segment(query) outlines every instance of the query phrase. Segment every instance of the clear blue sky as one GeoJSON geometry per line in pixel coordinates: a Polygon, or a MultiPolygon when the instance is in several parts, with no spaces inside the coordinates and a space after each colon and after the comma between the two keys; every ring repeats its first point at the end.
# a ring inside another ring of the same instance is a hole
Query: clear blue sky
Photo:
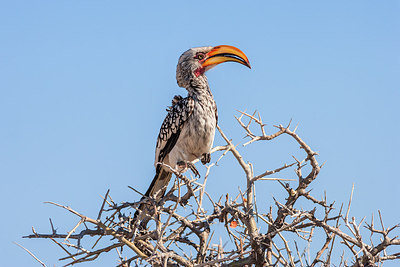
{"type": "MultiPolygon", "coordinates": [[[[16,241],[28,248],[47,264],[59,266],[58,258],[63,255],[62,251],[48,240],[25,240],[20,237],[29,233],[32,225],[40,232],[49,232],[49,216],[61,231],[70,230],[77,221],[76,217],[42,202],[51,201],[66,204],[94,218],[101,203],[100,195],[111,189],[111,194],[116,201],[134,201],[139,197],[128,189],[129,185],[145,191],[154,174],[153,165],[155,140],[167,106],[175,94],[187,94],[175,82],[175,67],[180,53],[193,46],[228,44],[237,46],[246,53],[252,65],[251,71],[238,64],[222,64],[207,74],[218,105],[220,125],[236,143],[242,142],[243,133],[235,121],[236,109],[259,110],[268,125],[286,123],[291,119],[299,126],[298,134],[320,153],[319,162],[326,162],[317,182],[311,185],[315,197],[320,197],[325,189],[330,200],[347,201],[353,182],[356,186],[351,214],[360,219],[381,209],[387,226],[399,223],[400,183],[399,171],[400,59],[400,5],[398,1],[258,1],[247,5],[240,1],[165,1],[158,3],[131,1],[20,1],[0,1],[0,167],[2,215],[0,222],[0,266],[39,266],[27,253],[11,242],[16,241]]],[[[277,168],[282,163],[291,161],[291,154],[298,153],[298,146],[286,137],[276,142],[261,144],[242,150],[247,159],[256,163],[256,172],[277,168]]],[[[245,184],[244,178],[231,164],[230,156],[222,162],[208,182],[210,193],[217,197],[226,192],[237,193],[237,187],[245,184]]],[[[265,205],[272,204],[271,195],[283,198],[282,190],[276,183],[260,183],[258,191],[265,199],[265,205]]],[[[116,257],[104,258],[105,266],[114,266],[116,257]]],[[[215,144],[224,144],[218,136],[215,144]]]]}

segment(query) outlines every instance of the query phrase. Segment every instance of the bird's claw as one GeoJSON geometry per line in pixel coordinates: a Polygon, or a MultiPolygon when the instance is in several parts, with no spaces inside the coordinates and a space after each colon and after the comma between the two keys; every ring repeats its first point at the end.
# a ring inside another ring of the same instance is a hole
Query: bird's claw
{"type": "Polygon", "coordinates": [[[194,164],[190,162],[187,163],[188,168],[190,168],[190,169],[195,175],[195,177],[200,177],[200,173],[199,172],[196,168],[194,164]]]}
{"type": "Polygon", "coordinates": [[[196,177],[200,177],[200,173],[199,172],[196,168],[194,164],[188,161],[181,161],[177,163],[178,170],[180,170],[180,172],[184,172],[186,169],[190,169],[194,174],[196,177]]]}
{"type": "Polygon", "coordinates": [[[202,154],[202,155],[200,159],[203,165],[204,165],[210,162],[211,160],[211,154],[209,153],[206,153],[202,154]]]}

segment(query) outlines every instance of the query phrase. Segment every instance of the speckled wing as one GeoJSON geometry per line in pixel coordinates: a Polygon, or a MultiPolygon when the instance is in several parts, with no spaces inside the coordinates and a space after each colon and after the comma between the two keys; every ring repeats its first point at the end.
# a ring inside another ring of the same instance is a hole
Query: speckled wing
{"type": "Polygon", "coordinates": [[[162,162],[175,145],[179,137],[181,130],[185,123],[192,113],[194,108],[194,101],[192,97],[183,98],[179,96],[175,96],[172,102],[173,106],[168,109],[168,113],[162,124],[158,137],[157,142],[155,156],[155,163],[162,162]]]}

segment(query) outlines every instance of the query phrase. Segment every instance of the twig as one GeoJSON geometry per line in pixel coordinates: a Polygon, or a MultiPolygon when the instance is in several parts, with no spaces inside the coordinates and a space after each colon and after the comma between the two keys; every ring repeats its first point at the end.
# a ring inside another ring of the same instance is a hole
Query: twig
{"type": "Polygon", "coordinates": [[[15,242],[13,243],[17,245],[20,247],[30,254],[31,256],[43,266],[46,267],[46,265],[41,261],[31,252],[27,249],[21,245],[15,242]]]}

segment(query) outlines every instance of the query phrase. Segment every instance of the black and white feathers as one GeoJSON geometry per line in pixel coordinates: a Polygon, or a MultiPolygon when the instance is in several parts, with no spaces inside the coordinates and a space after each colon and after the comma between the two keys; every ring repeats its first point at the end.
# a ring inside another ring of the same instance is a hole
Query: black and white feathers
{"type": "MultiPolygon", "coordinates": [[[[155,161],[156,173],[150,186],[145,195],[157,199],[163,196],[170,180],[173,172],[172,170],[185,171],[194,159],[200,159],[203,164],[209,163],[210,157],[210,151],[213,144],[216,125],[217,123],[217,107],[210,89],[205,72],[210,69],[221,63],[229,61],[234,61],[249,67],[250,65],[247,58],[242,51],[235,47],[223,45],[214,47],[202,47],[192,48],[183,53],[180,57],[177,65],[176,74],[177,84],[188,91],[188,96],[185,98],[176,95],[172,101],[172,106],[167,109],[168,113],[161,126],[157,140],[155,155],[155,161]],[[181,169],[177,169],[183,165],[187,167],[181,169]]],[[[189,167],[197,174],[199,174],[193,164],[189,167]]],[[[143,206],[138,209],[142,210],[143,206]]]]}

